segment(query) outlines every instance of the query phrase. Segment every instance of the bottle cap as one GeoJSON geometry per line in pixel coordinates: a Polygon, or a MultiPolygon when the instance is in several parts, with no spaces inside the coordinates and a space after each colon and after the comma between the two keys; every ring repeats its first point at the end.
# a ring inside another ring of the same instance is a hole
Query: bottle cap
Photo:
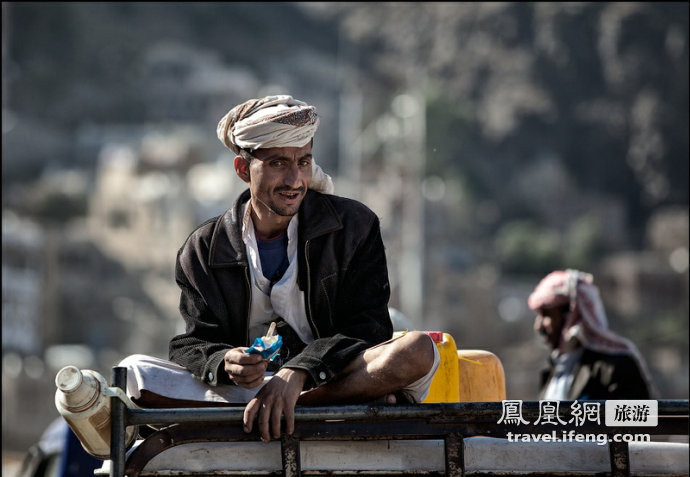
{"type": "Polygon", "coordinates": [[[64,392],[71,392],[78,388],[81,385],[83,378],[81,371],[75,366],[65,366],[60,370],[56,376],[55,381],[57,387],[64,392]]]}
{"type": "Polygon", "coordinates": [[[83,371],[74,366],[66,366],[59,371],[55,381],[58,388],[56,392],[56,399],[63,407],[71,412],[79,412],[88,408],[94,404],[98,398],[100,390],[100,385],[93,375],[93,371],[87,370],[83,371]]]}

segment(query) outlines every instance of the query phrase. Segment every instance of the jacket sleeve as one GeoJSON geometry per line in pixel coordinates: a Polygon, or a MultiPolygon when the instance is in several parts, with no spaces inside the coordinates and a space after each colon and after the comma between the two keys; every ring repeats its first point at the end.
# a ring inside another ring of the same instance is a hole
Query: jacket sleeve
{"type": "MultiPolygon", "coordinates": [[[[385,252],[377,217],[372,212],[367,234],[361,235],[361,228],[344,235],[345,248],[356,244],[345,260],[336,264],[341,273],[333,273],[311,278],[319,282],[310,286],[312,313],[311,319],[319,330],[318,337],[284,366],[302,369],[308,372],[311,379],[308,386],[319,386],[328,382],[349,362],[366,349],[391,338],[393,329],[388,309],[390,290],[385,252]],[[360,237],[358,243],[352,240],[356,236],[360,237]]],[[[314,256],[328,255],[328,246],[321,249],[315,246],[314,256]]]]}
{"type": "Polygon", "coordinates": [[[175,270],[176,281],[181,291],[179,309],[185,324],[185,332],[172,338],[169,344],[169,359],[183,366],[192,372],[195,376],[212,385],[232,383],[224,370],[224,354],[233,347],[228,341],[227,327],[219,320],[219,316],[225,316],[217,284],[203,257],[207,256],[203,242],[188,240],[177,256],[175,270]],[[204,290],[203,295],[199,290],[204,290]]]}
{"type": "Polygon", "coordinates": [[[608,383],[609,399],[650,399],[650,390],[637,364],[633,358],[628,356],[621,356],[613,362],[611,369],[611,377],[608,383]]]}

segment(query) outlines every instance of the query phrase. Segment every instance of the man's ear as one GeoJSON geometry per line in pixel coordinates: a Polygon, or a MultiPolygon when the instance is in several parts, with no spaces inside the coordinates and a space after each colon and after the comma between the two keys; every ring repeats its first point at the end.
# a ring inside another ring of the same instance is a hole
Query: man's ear
{"type": "Polygon", "coordinates": [[[239,155],[234,158],[234,167],[237,175],[244,181],[248,183],[250,180],[249,164],[249,160],[239,155]]]}

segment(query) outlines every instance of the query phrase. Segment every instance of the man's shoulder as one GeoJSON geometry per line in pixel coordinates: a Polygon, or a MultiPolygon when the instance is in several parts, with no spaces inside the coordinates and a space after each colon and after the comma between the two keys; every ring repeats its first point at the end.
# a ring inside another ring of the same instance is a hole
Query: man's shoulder
{"type": "Polygon", "coordinates": [[[217,216],[208,219],[196,226],[183,242],[178,251],[177,256],[179,263],[185,263],[190,261],[194,256],[207,255],[211,247],[211,241],[219,220],[221,216],[217,216]]]}
{"type": "Polygon", "coordinates": [[[633,366],[638,367],[634,359],[631,355],[623,353],[613,353],[594,350],[589,348],[585,348],[581,360],[582,363],[602,363],[610,366],[621,367],[633,366]]]}
{"type": "Polygon", "coordinates": [[[222,214],[210,218],[195,227],[187,237],[180,250],[191,247],[195,247],[201,244],[211,247],[211,242],[219,240],[223,243],[228,242],[237,242],[236,238],[233,239],[230,235],[237,234],[236,230],[239,226],[242,204],[248,200],[249,196],[249,191],[247,188],[238,198],[235,203],[222,214]]]}
{"type": "Polygon", "coordinates": [[[360,216],[370,218],[376,217],[376,214],[364,203],[358,200],[341,196],[316,192],[312,192],[311,195],[312,200],[325,202],[340,216],[360,216]]]}
{"type": "Polygon", "coordinates": [[[218,224],[222,217],[222,214],[208,219],[196,226],[188,236],[182,248],[196,242],[206,242],[210,240],[218,224]]]}
{"type": "Polygon", "coordinates": [[[209,219],[196,227],[188,237],[178,253],[178,261],[183,267],[201,263],[212,268],[234,266],[240,264],[246,264],[246,254],[241,237],[231,231],[234,229],[232,211],[228,210],[225,214],[209,219]]]}

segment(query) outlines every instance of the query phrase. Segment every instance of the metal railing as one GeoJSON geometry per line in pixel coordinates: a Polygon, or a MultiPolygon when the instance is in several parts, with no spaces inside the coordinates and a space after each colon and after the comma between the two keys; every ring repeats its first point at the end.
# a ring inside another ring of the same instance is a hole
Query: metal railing
{"type": "MultiPolygon", "coordinates": [[[[463,438],[478,436],[505,438],[516,431],[515,423],[501,422],[505,408],[502,402],[464,402],[405,405],[359,405],[316,407],[297,407],[295,411],[295,433],[290,436],[284,434],[281,440],[282,475],[289,477],[301,476],[302,471],[300,461],[300,442],[314,440],[399,440],[438,439],[444,442],[444,472],[433,474],[464,477],[466,473],[463,438]]],[[[178,445],[194,442],[226,442],[257,441],[259,437],[257,430],[246,434],[242,429],[243,407],[176,408],[172,409],[130,409],[120,399],[112,398],[110,477],[138,477],[148,462],[159,453],[178,445]],[[126,459],[125,436],[126,426],[168,425],[155,433],[155,439],[145,439],[126,459]]],[[[652,427],[620,426],[606,426],[602,419],[580,422],[576,428],[578,433],[615,435],[644,433],[657,436],[688,435],[688,400],[659,400],[658,405],[658,425],[652,427]]],[[[539,402],[521,401],[521,416],[524,422],[519,425],[520,432],[535,434],[547,434],[553,431],[552,423],[545,422],[537,424],[541,412],[539,402]]],[[[610,477],[630,476],[630,459],[628,443],[609,440],[610,477]]],[[[112,385],[126,389],[126,369],[114,367],[112,385]]],[[[561,401],[561,417],[566,423],[574,418],[570,406],[574,401],[561,401]]],[[[579,401],[583,403],[599,403],[603,410],[604,401],[579,401]]],[[[566,424],[558,429],[574,429],[573,425],[566,424]]],[[[536,473],[521,475],[544,475],[536,473]]],[[[580,475],[575,472],[566,475],[580,475]]]]}

